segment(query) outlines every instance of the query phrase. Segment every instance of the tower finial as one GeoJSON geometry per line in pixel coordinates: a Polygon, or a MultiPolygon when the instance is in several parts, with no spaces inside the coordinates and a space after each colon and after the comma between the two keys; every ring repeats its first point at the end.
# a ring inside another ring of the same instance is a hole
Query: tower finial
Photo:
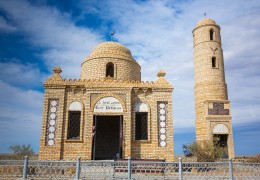
{"type": "Polygon", "coordinates": [[[206,13],[205,11],[204,16],[206,19],[206,13]]]}
{"type": "Polygon", "coordinates": [[[56,74],[60,74],[62,71],[60,67],[58,66],[57,66],[53,68],[53,72],[56,74]]]}
{"type": "Polygon", "coordinates": [[[111,37],[111,42],[113,39],[113,37],[115,33],[115,29],[114,31],[110,33],[111,37]]]}

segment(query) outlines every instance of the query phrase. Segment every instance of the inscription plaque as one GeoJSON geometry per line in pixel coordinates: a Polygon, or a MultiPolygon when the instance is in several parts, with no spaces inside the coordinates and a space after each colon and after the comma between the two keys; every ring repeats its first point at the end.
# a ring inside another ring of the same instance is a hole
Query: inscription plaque
{"type": "Polygon", "coordinates": [[[103,112],[101,113],[108,112],[123,112],[123,108],[121,104],[118,99],[117,99],[113,97],[107,97],[100,99],[96,104],[95,103],[94,112],[103,112]]]}

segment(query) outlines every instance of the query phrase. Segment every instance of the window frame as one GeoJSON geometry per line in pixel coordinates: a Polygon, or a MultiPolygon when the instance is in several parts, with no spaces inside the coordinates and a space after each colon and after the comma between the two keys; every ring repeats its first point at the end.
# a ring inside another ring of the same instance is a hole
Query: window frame
{"type": "Polygon", "coordinates": [[[83,138],[84,122],[84,104],[79,101],[78,99],[74,99],[76,100],[73,100],[68,103],[70,105],[67,107],[66,118],[64,133],[64,136],[65,142],[71,143],[76,142],[83,142],[83,138]],[[80,124],[79,133],[79,138],[75,139],[68,139],[69,134],[69,130],[70,116],[69,118],[70,112],[80,112],[80,119],[79,126],[80,124]],[[78,106],[74,104],[75,102],[80,104],[80,106],[78,106]]]}
{"type": "Polygon", "coordinates": [[[215,32],[214,29],[210,29],[209,33],[210,37],[210,41],[213,41],[214,40],[214,36],[215,32]]]}
{"type": "Polygon", "coordinates": [[[147,112],[135,112],[135,141],[147,141],[149,140],[148,129],[148,117],[149,113],[147,112]],[[143,128],[142,130],[142,125],[141,125],[140,132],[138,132],[137,128],[138,128],[137,124],[139,124],[139,126],[141,122],[142,123],[141,121],[143,120],[142,118],[140,119],[137,118],[138,115],[145,115],[146,117],[145,124],[146,122],[145,128],[146,132],[144,132],[146,137],[144,138],[142,138],[142,134],[143,128]],[[138,121],[140,122],[137,122],[138,121]],[[138,136],[140,137],[137,137],[138,136]]]}
{"type": "Polygon", "coordinates": [[[109,61],[106,65],[106,76],[104,77],[109,77],[114,78],[115,76],[115,67],[114,63],[110,62],[109,61]],[[109,68],[112,68],[112,75],[111,77],[109,70],[108,72],[109,68]]]}
{"type": "Polygon", "coordinates": [[[212,57],[211,58],[211,68],[214,69],[218,69],[219,67],[218,66],[218,62],[216,57],[214,56],[212,57]],[[214,65],[214,66],[213,67],[213,65],[214,65]]]}
{"type": "Polygon", "coordinates": [[[81,111],[68,111],[68,121],[67,134],[67,138],[65,139],[70,140],[77,140],[75,141],[81,140],[81,111]],[[78,133],[78,138],[68,137],[70,136],[71,126],[71,120],[72,122],[71,118],[71,114],[76,114],[76,113],[80,115],[78,115],[79,117],[78,124],[79,128],[78,133]]]}

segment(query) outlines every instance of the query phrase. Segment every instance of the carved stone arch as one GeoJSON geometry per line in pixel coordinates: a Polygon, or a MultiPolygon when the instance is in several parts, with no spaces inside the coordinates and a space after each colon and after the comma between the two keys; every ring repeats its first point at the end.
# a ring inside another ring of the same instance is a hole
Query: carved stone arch
{"type": "Polygon", "coordinates": [[[149,114],[150,110],[150,107],[148,103],[146,102],[141,102],[139,101],[135,103],[134,108],[134,112],[148,112],[149,114]]]}
{"type": "Polygon", "coordinates": [[[216,124],[213,128],[212,132],[214,133],[212,134],[229,134],[229,131],[226,125],[222,124],[216,124]]]}
{"type": "Polygon", "coordinates": [[[68,108],[69,111],[82,111],[83,109],[83,105],[80,101],[76,100],[75,100],[71,102],[68,108]]]}
{"type": "Polygon", "coordinates": [[[71,86],[67,86],[66,88],[66,92],[72,92],[73,90],[71,86]]]}

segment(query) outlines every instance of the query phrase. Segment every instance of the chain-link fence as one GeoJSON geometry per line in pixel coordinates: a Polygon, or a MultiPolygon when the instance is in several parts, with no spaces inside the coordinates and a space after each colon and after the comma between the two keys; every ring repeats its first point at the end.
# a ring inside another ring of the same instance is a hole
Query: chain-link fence
{"type": "Polygon", "coordinates": [[[215,180],[224,179],[238,180],[251,179],[253,180],[260,179],[260,163],[244,163],[232,162],[232,159],[228,162],[182,162],[181,157],[178,162],[167,162],[139,161],[128,159],[129,160],[109,161],[81,161],[79,157],[76,161],[45,161],[29,160],[29,162],[27,156],[24,161],[0,160],[0,179],[75,179],[83,179],[81,180],[90,179],[136,179],[134,180],[152,179],[156,180],[163,179],[174,179],[178,180],[195,179],[215,180]]]}

